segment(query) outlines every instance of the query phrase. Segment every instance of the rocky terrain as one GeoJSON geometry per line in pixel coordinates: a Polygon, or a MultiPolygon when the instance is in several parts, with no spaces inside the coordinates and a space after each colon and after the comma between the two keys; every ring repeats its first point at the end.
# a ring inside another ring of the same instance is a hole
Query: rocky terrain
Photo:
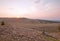
{"type": "Polygon", "coordinates": [[[60,33],[57,28],[60,24],[60,23],[48,23],[46,24],[47,23],[42,24],[44,23],[39,23],[39,21],[32,22],[31,20],[27,21],[26,19],[0,19],[0,41],[60,41],[60,33]],[[5,24],[3,25],[1,25],[1,21],[4,21],[5,24]]]}

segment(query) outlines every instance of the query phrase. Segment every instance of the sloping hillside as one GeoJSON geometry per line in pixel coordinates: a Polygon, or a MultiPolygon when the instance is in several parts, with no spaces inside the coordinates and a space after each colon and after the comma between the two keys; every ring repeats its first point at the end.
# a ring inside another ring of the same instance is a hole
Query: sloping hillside
{"type": "MultiPolygon", "coordinates": [[[[16,28],[16,27],[13,27],[11,25],[4,25],[4,26],[0,26],[0,41],[43,41],[44,40],[43,36],[41,36],[41,32],[32,29],[28,29],[23,27],[22,28],[16,28]],[[41,37],[42,37],[42,38],[41,37]]],[[[45,41],[46,41],[46,40],[45,41]]]]}
{"type": "Polygon", "coordinates": [[[18,28],[20,27],[14,27],[10,25],[6,25],[2,26],[0,24],[0,41],[49,41],[47,40],[52,41],[58,41],[58,38],[57,40],[47,36],[42,34],[42,32],[37,30],[25,28],[23,27],[18,28]]]}
{"type": "Polygon", "coordinates": [[[59,38],[60,34],[59,36],[56,32],[57,32],[57,26],[60,25],[60,24],[53,23],[51,24],[52,23],[48,24],[43,23],[45,24],[38,23],[40,22],[34,21],[33,19],[33,22],[31,22],[32,20],[28,19],[24,19],[26,18],[22,19],[0,19],[0,41],[59,41],[60,37],[59,38]],[[46,30],[47,33],[48,31],[48,35],[44,34],[43,35],[43,30],[46,30]],[[4,21],[5,25],[1,25],[1,21],[4,21]],[[57,35],[53,35],[56,33],[57,35]],[[53,36],[52,37],[49,36],[49,35],[53,36]],[[54,38],[51,38],[53,37],[54,36],[54,38]],[[52,32],[53,30],[53,33],[52,32]],[[54,39],[55,38],[57,39],[54,39]],[[52,34],[51,34],[51,33],[52,33],[52,34]]]}

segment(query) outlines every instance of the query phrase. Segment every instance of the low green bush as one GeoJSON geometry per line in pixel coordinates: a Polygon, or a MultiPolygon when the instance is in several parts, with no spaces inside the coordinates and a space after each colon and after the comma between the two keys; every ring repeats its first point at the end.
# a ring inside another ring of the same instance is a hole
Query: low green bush
{"type": "Polygon", "coordinates": [[[5,25],[4,20],[3,22],[2,20],[1,25],[5,25]]]}
{"type": "Polygon", "coordinates": [[[60,31],[60,26],[58,26],[58,30],[60,31]]]}

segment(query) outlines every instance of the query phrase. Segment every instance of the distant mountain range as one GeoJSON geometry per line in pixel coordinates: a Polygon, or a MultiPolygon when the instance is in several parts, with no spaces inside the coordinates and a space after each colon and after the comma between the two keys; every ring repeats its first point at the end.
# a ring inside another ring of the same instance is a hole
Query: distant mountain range
{"type": "Polygon", "coordinates": [[[20,20],[28,22],[34,22],[45,23],[60,23],[60,21],[56,21],[48,20],[37,19],[33,19],[25,18],[19,18],[20,20]]]}
{"type": "Polygon", "coordinates": [[[35,19],[23,18],[0,18],[0,21],[16,21],[16,20],[20,22],[26,22],[37,23],[60,23],[60,21],[55,21],[47,20],[35,19]]]}

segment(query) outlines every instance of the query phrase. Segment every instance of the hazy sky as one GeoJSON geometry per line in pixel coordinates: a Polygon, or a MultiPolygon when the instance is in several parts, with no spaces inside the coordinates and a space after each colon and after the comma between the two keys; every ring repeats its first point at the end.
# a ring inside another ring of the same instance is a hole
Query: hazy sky
{"type": "Polygon", "coordinates": [[[18,16],[22,17],[35,18],[46,19],[50,19],[53,20],[51,19],[56,20],[60,20],[60,0],[0,0],[0,17],[17,17],[18,16]]]}

